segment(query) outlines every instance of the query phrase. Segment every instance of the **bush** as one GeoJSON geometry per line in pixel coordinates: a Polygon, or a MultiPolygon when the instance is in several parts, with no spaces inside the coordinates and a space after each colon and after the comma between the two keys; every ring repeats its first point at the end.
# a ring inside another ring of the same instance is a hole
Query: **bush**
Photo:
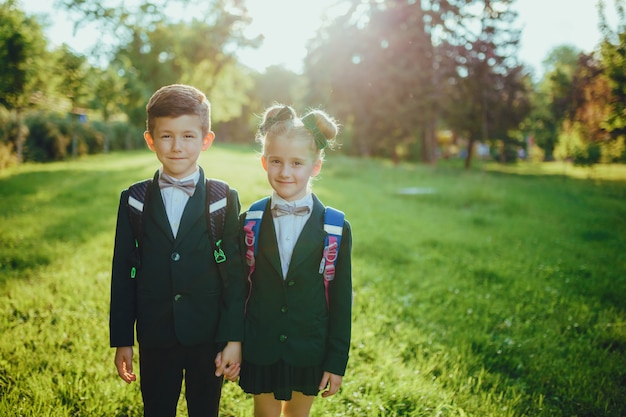
{"type": "Polygon", "coordinates": [[[619,138],[612,139],[602,143],[602,162],[607,163],[626,163],[626,137],[617,137],[619,138]]]}
{"type": "Polygon", "coordinates": [[[581,166],[590,166],[599,163],[602,155],[601,148],[599,144],[593,143],[584,148],[577,147],[573,153],[573,161],[574,165],[581,166]]]}
{"type": "Polygon", "coordinates": [[[94,123],[94,127],[102,134],[103,149],[105,152],[112,151],[142,149],[145,145],[143,138],[143,130],[126,122],[116,121],[106,123],[99,121],[94,123]],[[107,142],[105,146],[105,141],[107,142]]]}
{"type": "Polygon", "coordinates": [[[24,149],[24,161],[46,162],[56,160],[62,160],[70,156],[79,156],[103,152],[104,148],[105,133],[99,129],[96,124],[89,122],[78,122],[73,115],[65,117],[57,114],[39,112],[30,115],[25,121],[29,128],[29,133],[26,139],[24,149]]]}
{"type": "Polygon", "coordinates": [[[16,164],[17,162],[17,156],[13,149],[13,143],[6,143],[0,142],[0,170],[7,168],[16,164]]]}
{"type": "Polygon", "coordinates": [[[58,122],[61,133],[71,139],[66,153],[77,156],[100,153],[103,151],[104,140],[104,136],[103,132],[98,131],[92,123],[82,122],[78,122],[75,118],[59,120],[58,122]]]}
{"type": "Polygon", "coordinates": [[[70,138],[63,134],[60,128],[59,120],[54,120],[47,114],[39,113],[28,118],[27,123],[29,127],[29,133],[26,139],[24,147],[24,161],[46,162],[65,159],[67,155],[67,150],[70,143],[70,138]]]}

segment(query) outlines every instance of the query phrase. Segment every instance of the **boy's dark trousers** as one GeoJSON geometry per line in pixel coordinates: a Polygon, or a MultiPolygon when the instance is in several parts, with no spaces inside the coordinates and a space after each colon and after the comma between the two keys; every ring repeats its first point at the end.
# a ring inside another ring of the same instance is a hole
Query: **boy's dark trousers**
{"type": "Polygon", "coordinates": [[[216,345],[204,345],[188,347],[180,345],[170,348],[145,348],[139,347],[140,383],[144,406],[144,417],[174,417],[181,390],[183,376],[185,381],[186,399],[189,417],[218,417],[223,377],[216,377],[214,360],[217,353],[216,345]]]}

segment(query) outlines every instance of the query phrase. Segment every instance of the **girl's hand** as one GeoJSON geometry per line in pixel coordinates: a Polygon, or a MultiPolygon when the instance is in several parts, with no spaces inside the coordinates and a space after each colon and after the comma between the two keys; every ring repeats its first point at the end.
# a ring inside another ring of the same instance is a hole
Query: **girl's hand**
{"type": "Polygon", "coordinates": [[[324,372],[319,388],[322,393],[322,397],[328,397],[333,395],[338,392],[338,391],[341,386],[342,382],[342,376],[333,374],[328,372],[324,372]]]}
{"type": "Polygon", "coordinates": [[[234,381],[239,377],[241,359],[241,342],[228,342],[226,346],[222,351],[218,353],[215,359],[216,371],[215,375],[218,376],[224,375],[227,380],[234,381]]]}

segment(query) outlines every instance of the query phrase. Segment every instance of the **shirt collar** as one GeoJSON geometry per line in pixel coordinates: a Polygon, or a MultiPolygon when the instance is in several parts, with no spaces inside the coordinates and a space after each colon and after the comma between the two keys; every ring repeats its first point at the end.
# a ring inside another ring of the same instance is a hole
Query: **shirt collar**
{"type": "Polygon", "coordinates": [[[313,205],[313,201],[312,194],[309,192],[302,198],[298,200],[289,202],[285,200],[281,197],[274,191],[271,200],[272,200],[271,205],[272,209],[277,204],[284,204],[290,206],[297,207],[301,207],[305,206],[309,207],[312,212],[313,205]]]}
{"type": "MultiPolygon", "coordinates": [[[[174,178],[177,180],[181,181],[185,181],[191,179],[193,179],[194,183],[197,184],[199,180],[200,176],[200,172],[198,168],[197,166],[195,172],[183,178],[174,178]]],[[[161,166],[159,169],[159,174],[160,176],[163,172],[163,168],[161,166]]]]}

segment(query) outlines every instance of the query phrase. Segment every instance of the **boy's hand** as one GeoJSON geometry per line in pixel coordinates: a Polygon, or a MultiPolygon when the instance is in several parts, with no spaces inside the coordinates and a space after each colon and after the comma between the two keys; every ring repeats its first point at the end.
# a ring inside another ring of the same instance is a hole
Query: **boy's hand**
{"type": "Polygon", "coordinates": [[[333,374],[328,372],[324,372],[319,388],[322,393],[322,397],[328,397],[333,395],[337,393],[342,383],[342,376],[333,374]]]}
{"type": "Polygon", "coordinates": [[[240,369],[240,364],[242,359],[241,346],[241,342],[228,342],[223,351],[219,352],[218,353],[215,359],[216,370],[215,375],[218,376],[224,375],[227,380],[236,381],[239,375],[240,369]]]}
{"type": "Polygon", "coordinates": [[[133,359],[133,349],[132,345],[127,347],[118,347],[116,350],[115,358],[114,362],[117,369],[118,374],[125,382],[129,384],[134,381],[136,381],[136,376],[133,372],[132,357],[133,359]]]}

